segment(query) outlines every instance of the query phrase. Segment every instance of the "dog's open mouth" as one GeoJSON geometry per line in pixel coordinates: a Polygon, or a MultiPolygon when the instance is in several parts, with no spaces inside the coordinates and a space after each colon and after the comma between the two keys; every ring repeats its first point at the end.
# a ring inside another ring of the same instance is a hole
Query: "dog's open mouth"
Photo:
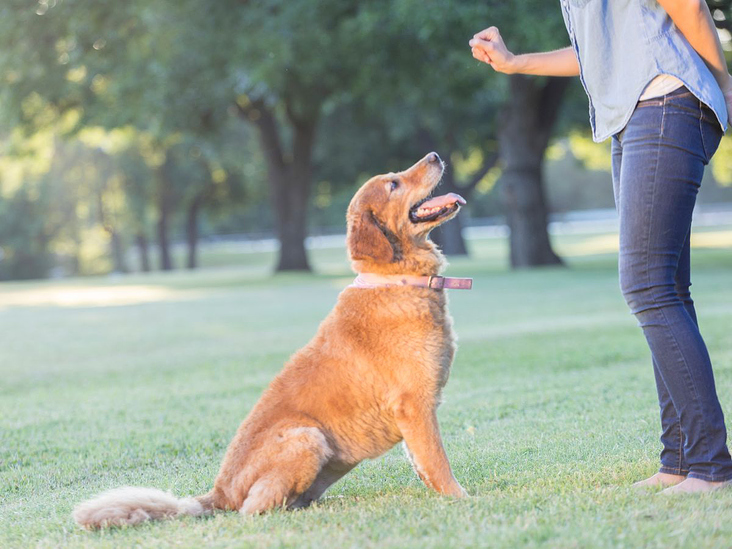
{"type": "Polygon", "coordinates": [[[456,193],[448,193],[448,194],[430,198],[428,197],[415,204],[409,211],[409,218],[412,223],[417,223],[433,221],[443,217],[449,215],[459,209],[459,207],[466,204],[466,200],[456,193]]]}

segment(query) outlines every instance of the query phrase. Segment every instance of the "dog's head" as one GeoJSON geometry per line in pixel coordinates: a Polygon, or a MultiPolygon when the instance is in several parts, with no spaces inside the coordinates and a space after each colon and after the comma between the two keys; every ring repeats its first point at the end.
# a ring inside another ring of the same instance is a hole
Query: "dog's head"
{"type": "Polygon", "coordinates": [[[347,246],[356,272],[371,272],[385,274],[413,274],[424,275],[437,274],[444,265],[444,258],[437,248],[428,238],[429,231],[455,216],[465,202],[463,198],[454,193],[430,198],[431,193],[438,184],[444,171],[444,165],[437,153],[432,152],[405,171],[373,177],[360,188],[349,205],[347,216],[348,229],[347,246]]]}

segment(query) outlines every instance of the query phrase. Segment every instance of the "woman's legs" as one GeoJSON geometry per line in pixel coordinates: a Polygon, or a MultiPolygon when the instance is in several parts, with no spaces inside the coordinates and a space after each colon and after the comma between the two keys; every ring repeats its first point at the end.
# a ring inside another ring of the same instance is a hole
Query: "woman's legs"
{"type": "Polygon", "coordinates": [[[726,433],[722,411],[717,398],[709,355],[696,323],[696,314],[688,291],[690,283],[689,235],[692,213],[703,171],[721,136],[715,129],[708,110],[682,88],[682,92],[640,104],[623,132],[613,140],[613,172],[620,223],[620,255],[619,262],[621,285],[626,301],[642,327],[653,356],[663,428],[662,473],[688,476],[706,481],[723,481],[732,479],[732,464],[726,445],[726,433]]]}
{"type": "MultiPolygon", "coordinates": [[[[672,475],[685,476],[690,472],[683,453],[684,440],[678,413],[675,408],[669,391],[662,377],[660,368],[654,356],[653,367],[660,407],[662,431],[661,440],[663,445],[660,472],[672,475]]],[[[676,295],[695,324],[697,324],[696,314],[689,290],[691,285],[690,274],[691,265],[690,248],[690,230],[686,236],[682,250],[679,257],[679,261],[674,279],[676,295]]]]}
{"type": "MultiPolygon", "coordinates": [[[[665,486],[676,484],[685,479],[689,469],[685,464],[683,456],[683,437],[677,413],[665,384],[660,374],[655,357],[651,356],[659,401],[662,431],[661,440],[663,446],[660,458],[662,465],[658,473],[644,480],[634,483],[640,487],[665,486]]],[[[614,195],[616,206],[620,212],[620,177],[622,161],[622,147],[618,138],[613,136],[612,149],[612,175],[614,195]]],[[[679,271],[684,271],[682,265],[690,260],[690,246],[687,238],[686,252],[680,259],[679,271]]],[[[685,272],[688,276],[690,264],[686,266],[685,272]]],[[[686,294],[690,296],[687,285],[686,294]]]]}

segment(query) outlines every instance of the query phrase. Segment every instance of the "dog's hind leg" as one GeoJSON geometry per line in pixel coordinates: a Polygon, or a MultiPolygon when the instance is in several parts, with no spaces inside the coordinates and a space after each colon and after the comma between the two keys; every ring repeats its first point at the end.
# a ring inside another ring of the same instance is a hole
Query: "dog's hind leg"
{"type": "Polygon", "coordinates": [[[291,508],[301,508],[309,506],[312,502],[318,500],[327,489],[356,466],[339,463],[331,463],[324,466],[310,487],[305,492],[301,494],[297,500],[292,503],[291,508]]]}
{"type": "Polygon", "coordinates": [[[241,514],[258,514],[280,506],[287,507],[296,502],[300,496],[310,488],[333,453],[322,431],[316,427],[309,426],[305,427],[291,427],[277,433],[276,439],[271,441],[266,458],[271,461],[271,466],[262,467],[262,473],[251,486],[239,510],[241,514]]]}

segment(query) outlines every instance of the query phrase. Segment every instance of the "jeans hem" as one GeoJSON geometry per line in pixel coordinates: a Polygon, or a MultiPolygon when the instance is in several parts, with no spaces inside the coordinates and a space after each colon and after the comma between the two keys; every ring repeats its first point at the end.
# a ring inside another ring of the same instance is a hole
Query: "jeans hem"
{"type": "Polygon", "coordinates": [[[732,480],[732,473],[725,475],[710,475],[702,473],[695,472],[691,472],[688,474],[688,478],[695,478],[706,481],[711,482],[724,482],[732,480]]]}
{"type": "Polygon", "coordinates": [[[673,468],[675,467],[662,466],[659,470],[660,473],[677,475],[681,475],[685,476],[689,474],[689,469],[683,469],[679,467],[673,468]]]}

